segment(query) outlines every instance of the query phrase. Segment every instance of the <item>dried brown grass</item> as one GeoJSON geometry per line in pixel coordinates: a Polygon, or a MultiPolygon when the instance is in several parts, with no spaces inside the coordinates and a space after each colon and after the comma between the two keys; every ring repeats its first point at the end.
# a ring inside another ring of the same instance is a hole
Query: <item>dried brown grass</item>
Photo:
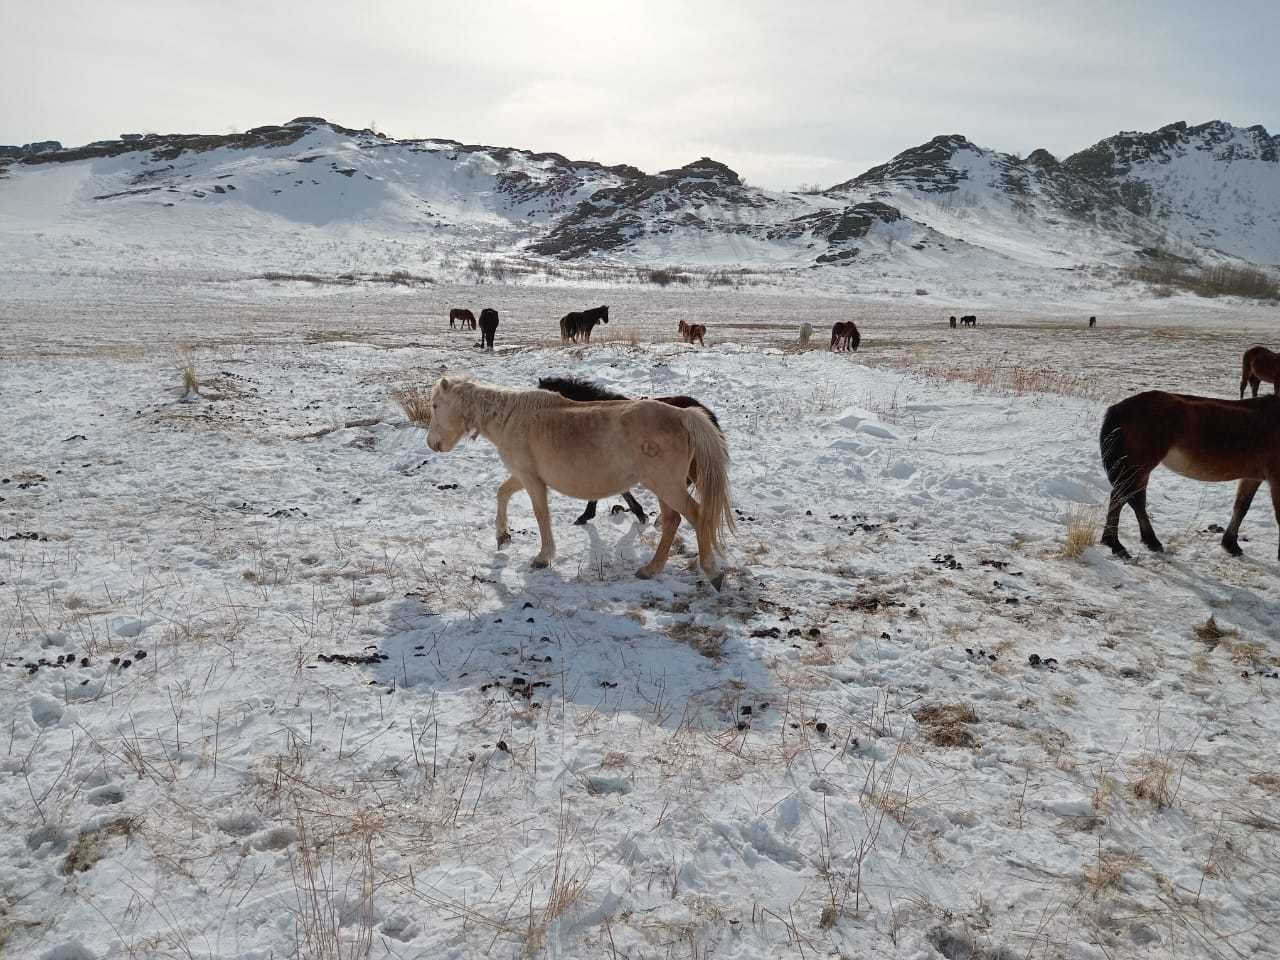
{"type": "Polygon", "coordinates": [[[1070,504],[1064,516],[1064,524],[1066,532],[1061,554],[1066,559],[1079,559],[1087,549],[1097,543],[1099,535],[1098,530],[1102,512],[1101,508],[1095,505],[1083,504],[1070,504]]]}

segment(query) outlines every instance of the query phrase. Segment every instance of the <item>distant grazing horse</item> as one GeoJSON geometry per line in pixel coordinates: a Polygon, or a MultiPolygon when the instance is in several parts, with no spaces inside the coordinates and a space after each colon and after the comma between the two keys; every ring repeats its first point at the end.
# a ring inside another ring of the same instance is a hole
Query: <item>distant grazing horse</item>
{"type": "Polygon", "coordinates": [[[678,331],[686,343],[692,343],[697,340],[699,344],[705,346],[704,338],[706,333],[706,326],[701,324],[690,324],[683,320],[678,321],[678,331]]]}
{"type": "Polygon", "coordinates": [[[977,323],[977,319],[975,315],[965,315],[960,317],[960,322],[962,326],[972,327],[976,327],[977,323]]]}
{"type": "MultiPolygon", "coordinates": [[[[549,390],[571,400],[585,402],[631,400],[627,396],[610,391],[591,382],[574,378],[541,378],[538,383],[539,389],[549,390]]],[[[670,405],[683,408],[696,407],[703,409],[719,431],[719,420],[712,411],[695,398],[681,395],[653,398],[670,405]]],[[[628,489],[621,495],[641,524],[647,523],[646,513],[628,489]]],[[[573,522],[577,525],[582,525],[595,517],[597,501],[591,500],[580,516],[573,522]]],[[[690,467],[689,484],[693,485],[696,475],[696,461],[690,467]]]]}
{"type": "Polygon", "coordinates": [[[1096,325],[1096,316],[1090,316],[1088,323],[1089,328],[1094,328],[1096,325]]]}
{"type": "Polygon", "coordinates": [[[433,451],[448,452],[466,435],[481,436],[493,443],[511,476],[497,488],[497,546],[511,542],[506,513],[510,496],[522,488],[528,492],[541,536],[541,549],[530,566],[547,567],[556,553],[547,500],[548,488],[577,499],[597,500],[642,484],[659,498],[661,534],[653,559],[636,573],[645,580],[662,572],[682,516],[696,531],[700,565],[717,591],[724,581],[715,559],[724,537],[734,526],[728,474],[729,453],[724,437],[701,407],[682,408],[652,400],[578,403],[546,390],[512,390],[441,377],[431,392],[428,444],[433,451]],[[689,494],[687,481],[695,461],[697,502],[689,494]]]}
{"type": "Polygon", "coordinates": [[[476,320],[474,315],[471,310],[463,308],[452,308],[449,312],[449,320],[451,329],[455,328],[455,323],[459,324],[461,329],[476,330],[476,320]]]}
{"type": "Polygon", "coordinates": [[[499,314],[492,308],[486,308],[481,311],[479,322],[482,340],[477,346],[481,346],[489,352],[493,352],[495,333],[499,323],[499,314]]]}
{"type": "Polygon", "coordinates": [[[801,322],[799,329],[799,346],[806,349],[809,345],[814,329],[812,324],[808,322],[801,322]]]}
{"type": "Polygon", "coordinates": [[[1123,504],[1128,503],[1137,518],[1143,543],[1152,551],[1163,551],[1146,510],[1146,491],[1151,471],[1160,464],[1185,477],[1208,482],[1239,481],[1232,518],[1221,539],[1222,547],[1235,556],[1242,552],[1237,541],[1239,527],[1262,481],[1269,483],[1273,505],[1280,522],[1280,397],[1274,396],[1235,401],[1154,391],[1129,396],[1106,410],[1100,435],[1101,455],[1112,489],[1101,542],[1121,558],[1130,556],[1118,538],[1118,523],[1123,504]]]}
{"type": "Polygon", "coordinates": [[[831,335],[830,351],[843,350],[856,352],[860,343],[860,334],[856,325],[852,320],[847,322],[837,322],[833,324],[831,335]]]}
{"type": "Polygon", "coordinates": [[[586,342],[590,342],[592,330],[596,324],[602,322],[606,324],[609,322],[609,310],[608,306],[603,305],[589,310],[568,313],[560,320],[560,327],[562,340],[571,340],[576,342],[579,336],[583,337],[586,342]]]}
{"type": "Polygon", "coordinates": [[[955,329],[957,326],[957,316],[949,316],[949,324],[950,328],[955,329]]]}
{"type": "Polygon", "coordinates": [[[1243,400],[1246,383],[1251,387],[1253,398],[1257,396],[1262,381],[1272,382],[1275,392],[1280,393],[1280,355],[1262,346],[1255,346],[1248,349],[1243,356],[1240,389],[1240,396],[1243,400]]]}

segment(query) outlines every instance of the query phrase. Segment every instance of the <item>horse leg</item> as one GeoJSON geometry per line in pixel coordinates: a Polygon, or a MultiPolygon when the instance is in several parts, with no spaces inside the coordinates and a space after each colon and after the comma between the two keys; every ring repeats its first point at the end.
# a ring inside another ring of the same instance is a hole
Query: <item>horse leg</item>
{"type": "Polygon", "coordinates": [[[650,562],[637,571],[636,576],[641,579],[651,579],[663,571],[666,564],[671,546],[681,519],[680,512],[672,508],[665,502],[660,500],[660,517],[659,522],[662,533],[654,555],[650,562]]]}
{"type": "Polygon", "coordinates": [[[1221,544],[1228,553],[1234,556],[1240,556],[1243,552],[1238,544],[1238,530],[1251,505],[1253,499],[1261,484],[1262,480],[1250,479],[1246,478],[1239,481],[1233,512],[1230,522],[1222,537],[1221,544]]]}
{"type": "Polygon", "coordinates": [[[508,527],[508,504],[511,496],[525,485],[513,475],[501,484],[497,492],[497,515],[496,522],[498,547],[500,548],[510,542],[511,538],[508,527]]]}
{"type": "MultiPolygon", "coordinates": [[[[698,535],[699,564],[714,588],[719,591],[723,582],[723,573],[719,571],[710,544],[704,543],[702,537],[698,535]]],[[[699,529],[701,516],[701,506],[688,494],[687,489],[681,489],[673,498],[675,508],[690,524],[696,533],[699,529]]]]}
{"type": "Polygon", "coordinates": [[[1129,503],[1138,520],[1142,542],[1153,552],[1164,552],[1164,547],[1154,532],[1146,506],[1146,478],[1144,477],[1140,488],[1130,496],[1129,503]]]}
{"type": "MultiPolygon", "coordinates": [[[[1257,398],[1261,383],[1261,379],[1256,376],[1252,376],[1249,380],[1252,397],[1257,398]]],[[[1243,397],[1243,389],[1242,391],[1242,399],[1243,397]]]]}
{"type": "MultiPolygon", "coordinates": [[[[1280,526],[1280,477],[1273,475],[1267,479],[1273,506],[1278,526],[1280,526]]],[[[1278,548],[1277,559],[1280,559],[1280,548],[1278,548]]]]}
{"type": "Polygon", "coordinates": [[[591,499],[582,513],[574,522],[575,525],[584,525],[595,517],[596,513],[597,501],[591,499]]]}
{"type": "Polygon", "coordinates": [[[1121,492],[1118,484],[1112,486],[1109,504],[1101,540],[1101,544],[1110,548],[1115,555],[1127,560],[1131,556],[1118,538],[1118,526],[1120,517],[1126,498],[1121,492]]]}
{"type": "Polygon", "coordinates": [[[624,500],[633,514],[637,517],[639,523],[643,525],[647,523],[647,516],[643,508],[628,489],[622,495],[624,500]]]}
{"type": "Polygon", "coordinates": [[[541,540],[541,549],[529,565],[534,568],[546,568],[555,557],[556,549],[550,519],[547,497],[547,486],[539,479],[531,479],[524,482],[525,489],[528,493],[539,528],[541,540]]]}

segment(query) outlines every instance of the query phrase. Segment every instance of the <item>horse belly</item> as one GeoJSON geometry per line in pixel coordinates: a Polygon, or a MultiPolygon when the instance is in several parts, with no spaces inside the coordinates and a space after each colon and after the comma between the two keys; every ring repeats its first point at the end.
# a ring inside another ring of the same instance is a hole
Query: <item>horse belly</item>
{"type": "Polygon", "coordinates": [[[1239,465],[1223,459],[1197,458],[1181,448],[1174,446],[1160,463],[1171,471],[1187,478],[1208,482],[1222,482],[1240,479],[1243,474],[1239,465]]]}

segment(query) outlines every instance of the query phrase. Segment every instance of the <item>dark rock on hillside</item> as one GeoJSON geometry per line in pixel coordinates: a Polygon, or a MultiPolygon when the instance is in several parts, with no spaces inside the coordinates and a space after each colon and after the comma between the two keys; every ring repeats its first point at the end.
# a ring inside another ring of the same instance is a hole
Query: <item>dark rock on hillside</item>
{"type": "Polygon", "coordinates": [[[957,169],[949,163],[956,152],[962,150],[979,151],[962,134],[940,135],[926,143],[902,152],[886,163],[874,167],[857,177],[831,187],[826,193],[836,193],[882,185],[889,181],[910,184],[914,190],[927,193],[951,192],[957,189],[956,184],[967,176],[964,171],[957,169]]]}
{"type": "Polygon", "coordinates": [[[877,201],[869,201],[839,209],[835,208],[813,212],[792,219],[767,232],[768,239],[796,239],[807,234],[826,240],[830,245],[841,245],[866,236],[876,222],[889,223],[902,219],[902,214],[897,208],[877,201]]]}
{"type": "Polygon", "coordinates": [[[722,163],[703,158],[683,167],[649,175],[642,174],[621,186],[599,190],[561,220],[549,233],[528,248],[534,253],[568,260],[622,247],[644,234],[671,232],[676,226],[746,234],[752,227],[735,221],[731,211],[764,206],[768,201],[763,194],[745,187],[737,173],[722,163]]]}

